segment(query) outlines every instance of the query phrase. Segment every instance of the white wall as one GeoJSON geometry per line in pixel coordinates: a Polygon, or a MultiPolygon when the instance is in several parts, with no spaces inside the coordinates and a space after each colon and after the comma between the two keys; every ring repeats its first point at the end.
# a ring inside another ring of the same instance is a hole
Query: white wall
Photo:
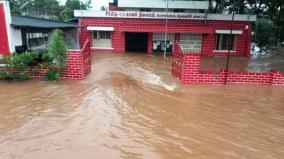
{"type": "MultiPolygon", "coordinates": [[[[166,8],[166,0],[118,0],[118,7],[123,8],[166,8]]],[[[178,0],[172,1],[174,0],[169,0],[169,8],[176,9],[199,9],[204,10],[208,9],[209,5],[210,4],[206,1],[184,1],[178,0]]]]}
{"type": "Polygon", "coordinates": [[[22,46],[23,45],[22,40],[22,36],[21,31],[22,30],[18,29],[11,28],[12,35],[14,48],[16,46],[22,46]]]}

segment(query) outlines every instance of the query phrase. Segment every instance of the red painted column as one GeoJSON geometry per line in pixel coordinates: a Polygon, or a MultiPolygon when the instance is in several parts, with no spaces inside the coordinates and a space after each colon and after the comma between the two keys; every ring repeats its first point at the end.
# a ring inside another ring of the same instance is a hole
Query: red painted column
{"type": "Polygon", "coordinates": [[[246,29],[246,33],[247,39],[246,44],[247,48],[246,46],[244,53],[244,56],[249,57],[251,52],[251,47],[252,35],[252,31],[251,24],[249,24],[248,27],[247,31],[246,29]]]}
{"type": "Polygon", "coordinates": [[[174,51],[173,49],[174,54],[177,53],[179,53],[179,46],[178,47],[177,42],[179,45],[180,40],[180,33],[176,33],[175,36],[175,40],[174,51]]]}
{"type": "Polygon", "coordinates": [[[0,4],[0,31],[1,35],[0,42],[0,54],[6,54],[6,55],[10,53],[9,51],[9,47],[8,36],[6,25],[6,20],[5,15],[4,8],[3,4],[0,4]]]}
{"type": "Polygon", "coordinates": [[[152,54],[153,50],[153,33],[151,32],[149,33],[148,34],[148,47],[147,52],[148,54],[152,54]]]}
{"type": "Polygon", "coordinates": [[[182,66],[183,66],[182,70],[181,79],[182,83],[186,84],[187,83],[197,83],[199,78],[200,68],[200,53],[184,53],[182,58],[183,62],[182,66]]]}
{"type": "Polygon", "coordinates": [[[80,48],[82,48],[84,44],[87,40],[91,40],[90,41],[92,45],[92,32],[88,31],[86,27],[82,27],[81,29],[80,27],[79,35],[80,41],[79,39],[80,48]]]}
{"type": "Polygon", "coordinates": [[[113,35],[112,40],[112,47],[114,48],[114,52],[118,53],[122,53],[125,52],[125,32],[122,32],[118,30],[115,30],[112,35],[113,35]]]}

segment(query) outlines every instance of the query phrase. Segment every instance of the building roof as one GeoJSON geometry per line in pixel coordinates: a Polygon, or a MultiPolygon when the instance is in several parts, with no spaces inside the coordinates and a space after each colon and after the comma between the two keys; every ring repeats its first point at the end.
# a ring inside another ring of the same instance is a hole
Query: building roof
{"type": "Polygon", "coordinates": [[[55,20],[51,20],[36,18],[32,17],[18,16],[12,16],[12,26],[21,27],[41,28],[45,28],[49,29],[54,28],[77,28],[78,26],[76,23],[68,22],[59,21],[55,20]]]}

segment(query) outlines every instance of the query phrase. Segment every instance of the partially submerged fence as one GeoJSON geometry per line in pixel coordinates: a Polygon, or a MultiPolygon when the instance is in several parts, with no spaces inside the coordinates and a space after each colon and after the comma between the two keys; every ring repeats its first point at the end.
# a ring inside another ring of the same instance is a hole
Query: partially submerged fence
{"type": "Polygon", "coordinates": [[[227,71],[223,69],[218,72],[210,71],[200,71],[200,66],[201,62],[200,60],[201,54],[197,53],[183,52],[178,43],[176,43],[174,48],[178,48],[174,50],[172,68],[172,74],[179,79],[180,79],[183,84],[225,84],[225,80],[228,83],[254,84],[271,85],[284,85],[284,73],[276,70],[273,70],[269,72],[260,73],[258,72],[239,72],[227,71]]]}
{"type": "MultiPolygon", "coordinates": [[[[63,79],[80,80],[84,79],[91,71],[91,45],[90,40],[86,40],[86,41],[82,47],[82,49],[76,50],[67,50],[67,66],[65,71],[61,74],[61,78],[63,79]]],[[[44,77],[45,73],[51,68],[47,67],[29,67],[29,74],[31,78],[40,78],[44,77]]],[[[1,68],[0,66],[0,70],[2,70],[7,69],[3,65],[1,68]]],[[[17,72],[17,69],[13,71],[17,72]]]]}

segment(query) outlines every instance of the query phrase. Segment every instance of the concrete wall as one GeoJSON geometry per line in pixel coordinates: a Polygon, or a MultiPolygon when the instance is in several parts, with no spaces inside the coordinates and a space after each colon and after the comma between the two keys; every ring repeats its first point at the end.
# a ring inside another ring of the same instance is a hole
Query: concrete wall
{"type": "Polygon", "coordinates": [[[17,46],[22,46],[23,45],[22,40],[22,34],[20,29],[15,29],[11,27],[12,37],[13,39],[13,43],[14,47],[17,46]]]}

